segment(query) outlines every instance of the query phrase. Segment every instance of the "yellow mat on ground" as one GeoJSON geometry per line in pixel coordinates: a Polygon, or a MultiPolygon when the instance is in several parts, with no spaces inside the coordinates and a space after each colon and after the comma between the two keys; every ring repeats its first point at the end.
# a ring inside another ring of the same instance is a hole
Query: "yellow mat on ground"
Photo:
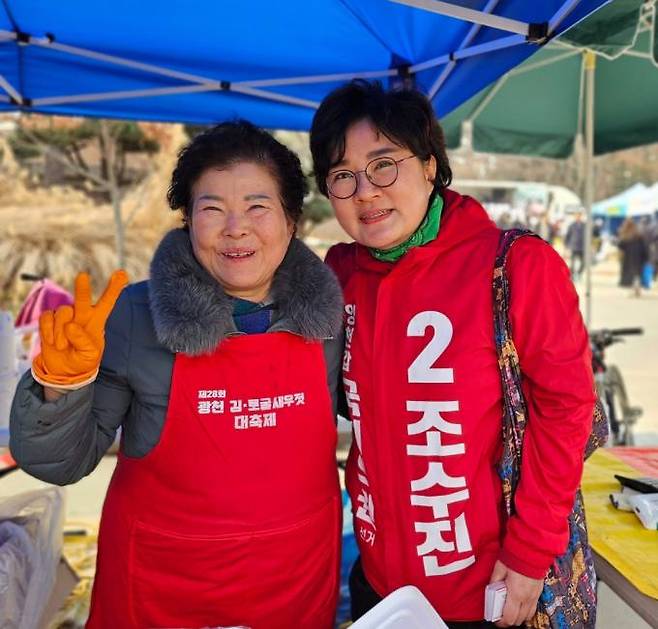
{"type": "Polygon", "coordinates": [[[646,475],[623,462],[612,453],[599,449],[586,462],[582,483],[590,542],[595,551],[609,562],[641,592],[658,600],[658,531],[652,531],[644,528],[634,513],[616,510],[610,503],[609,494],[620,491],[620,485],[614,474],[632,477],[639,477],[646,475]]]}
{"type": "Polygon", "coordinates": [[[83,629],[88,616],[90,604],[91,592],[95,570],[97,547],[98,521],[94,520],[68,520],[64,528],[65,534],[64,539],[63,554],[79,578],[79,582],[70,594],[54,618],[50,620],[47,629],[83,629]]]}

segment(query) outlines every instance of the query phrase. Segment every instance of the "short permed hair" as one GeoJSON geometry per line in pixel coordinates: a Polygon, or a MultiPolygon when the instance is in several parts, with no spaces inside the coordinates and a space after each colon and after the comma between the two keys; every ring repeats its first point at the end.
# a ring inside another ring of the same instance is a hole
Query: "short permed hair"
{"type": "Polygon", "coordinates": [[[380,82],[357,79],[334,90],[323,100],[315,114],[310,133],[310,145],[314,163],[314,172],[318,188],[324,195],[328,196],[326,179],[330,169],[344,158],[345,146],[345,135],[350,126],[366,118],[392,142],[409,149],[422,160],[427,160],[433,155],[438,163],[432,198],[452,182],[452,173],[446,151],[444,134],[435,115],[431,104],[423,94],[412,89],[385,90],[380,82]]]}
{"type": "Polygon", "coordinates": [[[186,224],[190,219],[192,204],[191,194],[193,185],[207,168],[221,168],[244,162],[258,164],[267,168],[277,182],[281,201],[287,216],[295,226],[301,217],[304,198],[308,191],[308,185],[299,160],[296,154],[265,131],[244,120],[239,120],[219,124],[199,134],[180,151],[176,166],[173,171],[170,185],[167,195],[168,203],[172,210],[181,210],[186,224]]]}

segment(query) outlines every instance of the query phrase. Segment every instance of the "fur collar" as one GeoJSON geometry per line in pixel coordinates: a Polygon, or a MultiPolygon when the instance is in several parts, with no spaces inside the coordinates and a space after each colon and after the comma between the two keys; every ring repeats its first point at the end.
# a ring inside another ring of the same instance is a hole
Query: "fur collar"
{"type": "MultiPolygon", "coordinates": [[[[165,236],[158,247],[151,263],[149,289],[149,302],[158,341],[172,351],[195,355],[211,352],[228,335],[237,333],[232,317],[232,301],[219,284],[196,260],[187,231],[175,228],[165,236]]],[[[283,261],[274,276],[271,294],[278,307],[274,328],[297,333],[308,339],[320,340],[333,337],[339,332],[342,321],[343,300],[339,284],[331,270],[302,242],[293,238],[283,261]]]]}

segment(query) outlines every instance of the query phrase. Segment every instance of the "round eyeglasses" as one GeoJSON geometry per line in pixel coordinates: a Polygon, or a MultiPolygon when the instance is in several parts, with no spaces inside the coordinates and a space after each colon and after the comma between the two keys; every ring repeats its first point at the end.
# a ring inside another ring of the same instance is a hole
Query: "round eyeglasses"
{"type": "Polygon", "coordinates": [[[415,157],[415,155],[411,155],[397,160],[393,158],[384,156],[372,160],[366,165],[365,169],[359,171],[343,170],[332,171],[327,177],[326,181],[328,189],[331,195],[340,199],[347,199],[354,195],[357,190],[358,182],[357,175],[362,172],[373,185],[382,188],[388,187],[394,184],[398,176],[398,164],[408,159],[415,157]]]}

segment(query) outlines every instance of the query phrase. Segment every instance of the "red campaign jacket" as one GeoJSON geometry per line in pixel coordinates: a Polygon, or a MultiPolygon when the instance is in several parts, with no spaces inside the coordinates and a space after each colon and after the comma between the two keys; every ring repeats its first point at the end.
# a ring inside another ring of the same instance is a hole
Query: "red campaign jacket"
{"type": "Polygon", "coordinates": [[[554,557],[565,551],[568,536],[567,519],[582,472],[584,447],[590,430],[594,399],[588,339],[566,265],[551,247],[538,239],[521,239],[511,250],[507,263],[511,289],[510,319],[521,364],[529,413],[520,483],[516,496],[516,515],[504,524],[501,485],[496,470],[502,448],[502,394],[493,331],[492,272],[500,232],[476,201],[446,189],[439,236],[432,243],[411,250],[396,264],[376,261],[361,244],[338,244],[328,251],[327,262],[337,274],[344,289],[346,337],[343,378],[355,436],[348,461],[346,481],[352,502],[354,525],[366,578],[381,596],[409,583],[418,586],[446,620],[482,620],[484,593],[496,560],[529,577],[543,578],[554,557]]]}

